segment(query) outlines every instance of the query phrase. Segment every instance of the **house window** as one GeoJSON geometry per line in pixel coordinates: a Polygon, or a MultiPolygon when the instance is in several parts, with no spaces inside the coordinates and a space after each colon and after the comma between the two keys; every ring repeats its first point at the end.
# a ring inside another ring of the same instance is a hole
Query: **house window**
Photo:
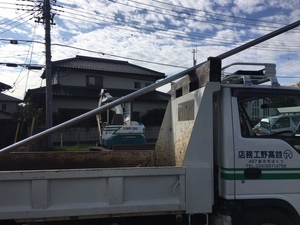
{"type": "Polygon", "coordinates": [[[87,76],[86,79],[86,86],[97,87],[103,87],[103,78],[98,76],[87,76]]]}
{"type": "Polygon", "coordinates": [[[134,88],[136,89],[140,89],[141,87],[141,82],[134,82],[134,88]]]}
{"type": "Polygon", "coordinates": [[[7,110],[7,105],[6,104],[2,104],[2,110],[5,111],[7,110]]]}

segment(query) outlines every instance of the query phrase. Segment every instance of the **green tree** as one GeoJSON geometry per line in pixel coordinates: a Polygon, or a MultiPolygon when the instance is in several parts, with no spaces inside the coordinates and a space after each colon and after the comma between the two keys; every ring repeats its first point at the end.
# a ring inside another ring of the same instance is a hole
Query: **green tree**
{"type": "Polygon", "coordinates": [[[13,113],[12,118],[13,121],[20,121],[30,123],[32,123],[33,118],[35,118],[35,123],[38,124],[40,123],[41,113],[42,115],[42,110],[41,108],[37,108],[35,104],[33,102],[29,101],[19,106],[20,108],[18,112],[13,113]]]}

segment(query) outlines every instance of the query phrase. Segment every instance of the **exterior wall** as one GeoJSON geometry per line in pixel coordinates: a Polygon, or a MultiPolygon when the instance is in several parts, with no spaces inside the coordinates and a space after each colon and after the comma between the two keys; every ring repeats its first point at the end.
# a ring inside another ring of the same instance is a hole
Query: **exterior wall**
{"type": "Polygon", "coordinates": [[[11,115],[6,113],[0,112],[0,120],[10,120],[11,119],[11,115]]]}
{"type": "Polygon", "coordinates": [[[151,83],[151,85],[154,81],[145,80],[139,79],[135,79],[118,77],[118,78],[111,76],[103,76],[104,78],[104,87],[106,88],[123,89],[130,89],[134,90],[138,89],[134,87],[135,82],[140,82],[141,84],[141,88],[145,87],[147,83],[151,83]]]}
{"type": "MultiPolygon", "coordinates": [[[[74,108],[74,106],[78,109],[85,109],[90,110],[94,109],[98,107],[98,99],[93,99],[73,98],[65,98],[59,97],[61,98],[54,98],[53,101],[53,112],[58,112],[59,107],[60,108],[74,108]]],[[[167,102],[149,101],[145,102],[141,101],[133,101],[132,108],[132,112],[136,112],[135,111],[140,113],[140,117],[147,113],[148,110],[151,110],[157,108],[161,108],[165,109],[167,105],[167,102]]]]}
{"type": "MultiPolygon", "coordinates": [[[[60,71],[59,76],[57,80],[57,75],[53,76],[55,77],[54,80],[53,84],[57,84],[59,83],[63,85],[78,86],[86,86],[86,76],[83,76],[82,73],[78,72],[78,71],[69,70],[65,72],[61,72],[60,71]]],[[[94,75],[90,73],[90,74],[87,73],[87,75],[92,75],[94,75]]]]}
{"type": "Polygon", "coordinates": [[[18,105],[19,103],[14,102],[0,101],[0,111],[6,112],[2,114],[0,114],[0,119],[9,119],[12,117],[8,115],[9,114],[11,114],[17,111],[18,111],[18,105]],[[4,104],[6,105],[6,109],[4,110],[2,109],[2,105],[4,104]],[[4,114],[7,113],[8,113],[8,114],[4,114]]]}
{"type": "MultiPolygon", "coordinates": [[[[12,113],[18,110],[18,104],[20,103],[12,102],[2,102],[1,100],[0,105],[0,107],[2,107],[2,104],[6,104],[6,108],[5,112],[12,113]]],[[[0,108],[1,111],[2,109],[3,108],[0,108]]]]}
{"type": "Polygon", "coordinates": [[[56,74],[53,80],[53,84],[57,84],[60,83],[61,85],[78,86],[86,86],[86,77],[89,76],[98,76],[103,77],[103,86],[104,88],[125,89],[130,89],[135,90],[134,83],[136,82],[140,82],[141,84],[141,88],[146,86],[148,82],[153,84],[154,80],[149,80],[143,79],[142,75],[139,79],[135,79],[123,77],[118,77],[111,75],[107,75],[98,73],[84,72],[74,70],[70,70],[65,72],[60,72],[58,78],[56,74]]]}
{"type": "Polygon", "coordinates": [[[96,99],[81,98],[77,98],[59,97],[60,98],[54,97],[53,100],[53,112],[58,112],[58,109],[61,108],[68,108],[85,109],[90,110],[94,109],[98,107],[98,100],[96,99]]]}

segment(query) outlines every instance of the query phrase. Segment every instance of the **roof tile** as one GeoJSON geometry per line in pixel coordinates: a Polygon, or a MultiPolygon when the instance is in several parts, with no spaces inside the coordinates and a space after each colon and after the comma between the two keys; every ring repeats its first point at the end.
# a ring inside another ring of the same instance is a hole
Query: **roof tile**
{"type": "MultiPolygon", "coordinates": [[[[101,90],[97,88],[90,88],[78,86],[68,86],[62,85],[56,84],[58,85],[52,85],[52,96],[77,97],[76,98],[84,97],[82,98],[96,98],[98,99],[99,94],[101,90]]],[[[162,92],[157,91],[153,91],[148,93],[137,98],[135,99],[142,100],[164,101],[168,101],[170,99],[170,95],[162,92]]],[[[110,94],[114,97],[122,97],[134,92],[134,90],[118,89],[107,89],[110,94]]],[[[45,87],[41,87],[43,88],[29,89],[26,94],[25,99],[31,96],[32,95],[38,94],[45,93],[45,87]]]]}
{"type": "Polygon", "coordinates": [[[19,99],[2,93],[0,93],[0,101],[7,102],[17,102],[21,103],[23,101],[19,99]]]}
{"type": "MultiPolygon", "coordinates": [[[[154,77],[157,79],[161,79],[166,77],[164,73],[152,70],[132,64],[126,61],[115,60],[99,58],[90,57],[82,56],[77,55],[76,57],[52,62],[52,68],[53,72],[59,68],[69,68],[85,70],[102,71],[102,72],[130,74],[135,75],[144,75],[154,77]]],[[[42,76],[42,78],[45,78],[45,71],[42,76]]]]}

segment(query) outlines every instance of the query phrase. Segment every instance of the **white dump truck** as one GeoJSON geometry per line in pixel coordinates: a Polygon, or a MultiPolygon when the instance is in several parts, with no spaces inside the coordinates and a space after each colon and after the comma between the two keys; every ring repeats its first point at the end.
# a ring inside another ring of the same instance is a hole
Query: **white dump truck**
{"type": "MultiPolygon", "coordinates": [[[[71,224],[155,224],[266,225],[300,225],[300,137],[295,132],[287,134],[279,132],[268,135],[256,135],[252,128],[263,118],[276,115],[282,108],[298,113],[296,109],[300,108],[300,88],[281,86],[276,79],[274,64],[255,63],[255,70],[240,70],[232,74],[222,73],[222,59],[286,31],[282,29],[213,59],[209,58],[206,62],[178,74],[166,81],[182,78],[171,86],[171,96],[156,144],[155,150],[106,151],[78,153],[49,152],[27,153],[13,152],[18,148],[72,124],[76,123],[129,100],[155,88],[155,84],[144,89],[57,126],[0,150],[0,220],[2,224],[14,223],[29,224],[34,223],[71,224]]],[[[290,29],[299,25],[299,21],[287,27],[290,29]]]]}

